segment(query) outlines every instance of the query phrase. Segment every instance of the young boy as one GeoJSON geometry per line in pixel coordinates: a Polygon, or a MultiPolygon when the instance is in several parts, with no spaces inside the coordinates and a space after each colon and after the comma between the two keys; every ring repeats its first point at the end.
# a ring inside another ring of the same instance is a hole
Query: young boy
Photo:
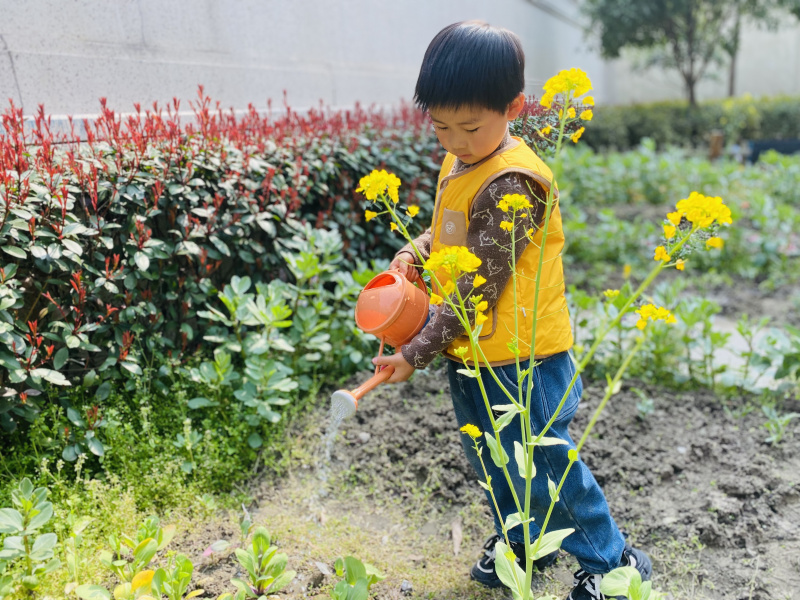
{"type": "MultiPolygon", "coordinates": [[[[515,236],[516,264],[525,277],[517,278],[519,338],[529,341],[533,322],[534,276],[538,267],[546,196],[552,182],[552,171],[519,139],[508,136],[508,122],[518,116],[524,106],[524,56],[519,38],[509,31],[480,22],[462,22],[445,27],[431,42],[424,57],[415,92],[415,103],[430,114],[439,141],[448,153],[441,169],[432,226],[414,242],[425,258],[443,246],[465,246],[483,261],[476,274],[486,280],[479,290],[490,309],[480,337],[485,356],[508,391],[516,396],[518,391],[514,353],[508,346],[514,330],[514,291],[511,285],[511,235],[515,236]],[[512,233],[499,226],[508,216],[497,205],[505,194],[524,194],[534,206],[534,223],[521,218],[512,233]],[[532,244],[524,233],[532,227],[537,227],[532,244]]],[[[548,530],[575,528],[561,546],[576,557],[580,565],[569,600],[602,599],[598,586],[603,575],[621,565],[635,566],[647,581],[652,570],[648,556],[627,544],[611,516],[603,493],[584,462],[573,464],[548,525],[548,530]]],[[[535,344],[531,420],[535,431],[541,431],[557,407],[575,371],[569,351],[573,341],[565,297],[561,254],[564,238],[557,204],[552,211],[545,248],[535,344]]],[[[374,359],[372,363],[396,367],[390,382],[406,381],[415,369],[425,368],[440,352],[447,358],[451,394],[458,425],[475,424],[483,432],[493,431],[477,381],[456,372],[463,366],[453,351],[469,343],[454,312],[442,303],[419,334],[395,355],[374,359]]],[[[546,480],[559,481],[568,462],[568,449],[576,448],[567,428],[578,406],[582,390],[579,379],[547,435],[565,440],[569,444],[535,448],[536,476],[533,480],[531,537],[539,535],[550,501],[546,480]]],[[[501,515],[494,514],[496,533],[487,540],[483,554],[471,571],[472,578],[490,587],[502,586],[494,567],[494,547],[502,531],[499,521],[517,510],[502,471],[486,459],[501,515]]],[[[409,245],[399,251],[390,266],[407,274],[420,263],[409,245]]],[[[491,405],[508,403],[484,365],[482,377],[491,405]]],[[[501,442],[509,456],[514,456],[514,442],[521,439],[520,428],[513,423],[501,431],[501,442]]],[[[524,567],[524,534],[521,525],[509,530],[510,546],[524,567]]],[[[485,476],[470,439],[461,436],[466,455],[481,480],[485,476]]],[[[473,277],[467,276],[457,282],[463,298],[471,294],[473,277]]],[[[512,467],[511,473],[519,498],[524,498],[525,482],[512,467]]],[[[541,569],[554,562],[558,552],[534,562],[541,569]]],[[[521,343],[521,369],[527,368],[530,359],[521,343]]]]}

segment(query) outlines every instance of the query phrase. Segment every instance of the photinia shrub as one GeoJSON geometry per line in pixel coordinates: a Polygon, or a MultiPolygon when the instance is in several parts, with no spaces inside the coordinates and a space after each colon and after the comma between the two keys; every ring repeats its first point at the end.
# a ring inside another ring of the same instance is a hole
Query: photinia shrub
{"type": "Polygon", "coordinates": [[[101,113],[93,123],[84,122],[82,137],[70,118],[68,133],[54,132],[42,106],[30,124],[13,104],[3,113],[0,157],[0,427],[12,432],[20,421],[35,418],[45,385],[69,386],[80,382],[98,390],[98,402],[108,395],[108,384],[142,375],[142,366],[160,361],[185,362],[202,347],[202,336],[195,333],[209,324],[197,314],[235,274],[250,277],[254,283],[276,279],[293,283],[295,276],[283,257],[303,222],[338,230],[344,241],[345,267],[370,256],[385,256],[401,245],[400,239],[372,228],[368,236],[359,224],[363,214],[354,190],[359,176],[372,168],[390,168],[406,179],[406,202],[419,203],[430,216],[440,150],[422,114],[406,106],[392,112],[361,109],[333,112],[317,109],[300,115],[287,107],[281,117],[271,118],[251,108],[241,117],[213,105],[200,88],[192,123],[181,123],[178,102],[120,117],[101,100],[101,113]]]}

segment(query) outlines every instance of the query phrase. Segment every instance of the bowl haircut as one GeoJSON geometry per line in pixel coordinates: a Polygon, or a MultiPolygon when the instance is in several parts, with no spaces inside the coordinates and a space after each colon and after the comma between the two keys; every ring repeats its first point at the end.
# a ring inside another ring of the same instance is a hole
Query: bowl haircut
{"type": "Polygon", "coordinates": [[[517,35],[506,29],[492,26],[482,21],[465,21],[452,24],[441,30],[430,43],[425,53],[415,89],[414,101],[419,108],[426,111],[431,108],[458,109],[463,107],[484,108],[500,113],[505,113],[509,105],[524,88],[524,72],[525,60],[521,42],[517,35]]]}

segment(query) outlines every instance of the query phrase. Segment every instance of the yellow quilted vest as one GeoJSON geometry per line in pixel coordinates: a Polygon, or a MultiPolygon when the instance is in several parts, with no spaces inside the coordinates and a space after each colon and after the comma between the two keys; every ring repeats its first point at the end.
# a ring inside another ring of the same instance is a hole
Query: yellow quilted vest
{"type": "MultiPolygon", "coordinates": [[[[514,137],[518,144],[512,148],[495,153],[479,164],[455,174],[450,174],[456,157],[448,152],[440,172],[435,207],[431,224],[432,240],[431,252],[435,252],[445,246],[466,245],[466,234],[469,224],[472,202],[494,179],[508,172],[520,172],[530,176],[548,190],[552,181],[552,172],[521,139],[514,137]]],[[[564,245],[564,236],[559,208],[557,203],[552,209],[544,251],[534,354],[537,358],[571,349],[573,339],[566,300],[561,253],[564,245]]],[[[514,352],[508,347],[514,338],[514,296],[511,278],[500,296],[497,305],[490,309],[480,335],[480,344],[491,366],[515,362],[514,352]]],[[[531,354],[529,347],[532,333],[535,281],[543,235],[542,230],[537,230],[533,242],[528,245],[517,264],[516,294],[519,313],[518,320],[520,359],[528,358],[531,354]]],[[[461,347],[469,347],[468,337],[460,336],[446,349],[445,356],[460,361],[452,352],[461,347]]],[[[445,272],[436,273],[441,282],[445,280],[445,272]]],[[[508,263],[495,267],[509,269],[508,263]]]]}

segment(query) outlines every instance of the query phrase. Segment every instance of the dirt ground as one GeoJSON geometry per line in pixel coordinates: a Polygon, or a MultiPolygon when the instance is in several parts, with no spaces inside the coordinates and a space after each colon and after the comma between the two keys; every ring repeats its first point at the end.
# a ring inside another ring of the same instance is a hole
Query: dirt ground
{"type": "MultiPolygon", "coordinates": [[[[468,580],[467,573],[491,527],[488,506],[464,457],[450,402],[446,373],[441,364],[418,374],[408,383],[380,388],[363,399],[359,412],[345,423],[333,447],[331,465],[321,465],[328,390],[321,395],[320,408],[292,428],[291,450],[297,467],[279,481],[266,475],[255,490],[254,520],[270,530],[299,576],[285,593],[294,598],[326,597],[326,587],[336,580],[329,574],[335,557],[349,553],[380,568],[388,577],[371,589],[378,598],[503,598],[504,590],[489,591],[468,580]]],[[[766,445],[762,413],[733,402],[725,410],[721,401],[708,391],[671,392],[630,381],[612,400],[581,454],[603,487],[615,517],[634,544],[650,553],[654,563],[654,587],[673,599],[782,599],[795,597],[800,589],[800,438],[796,419],[781,446],[766,445]],[[654,400],[655,410],[645,420],[636,415],[637,396],[630,387],[637,387],[654,400]]],[[[202,559],[197,579],[209,596],[232,590],[228,578],[241,575],[233,556],[223,554],[202,559]]],[[[556,565],[534,581],[536,593],[566,597],[577,564],[564,552],[556,565]]],[[[190,537],[185,549],[198,556],[213,540],[238,536],[234,516],[190,537]]],[[[579,437],[603,392],[601,385],[587,381],[584,399],[573,424],[573,437],[579,437]]],[[[783,407],[800,413],[798,404],[783,407]]]]}

